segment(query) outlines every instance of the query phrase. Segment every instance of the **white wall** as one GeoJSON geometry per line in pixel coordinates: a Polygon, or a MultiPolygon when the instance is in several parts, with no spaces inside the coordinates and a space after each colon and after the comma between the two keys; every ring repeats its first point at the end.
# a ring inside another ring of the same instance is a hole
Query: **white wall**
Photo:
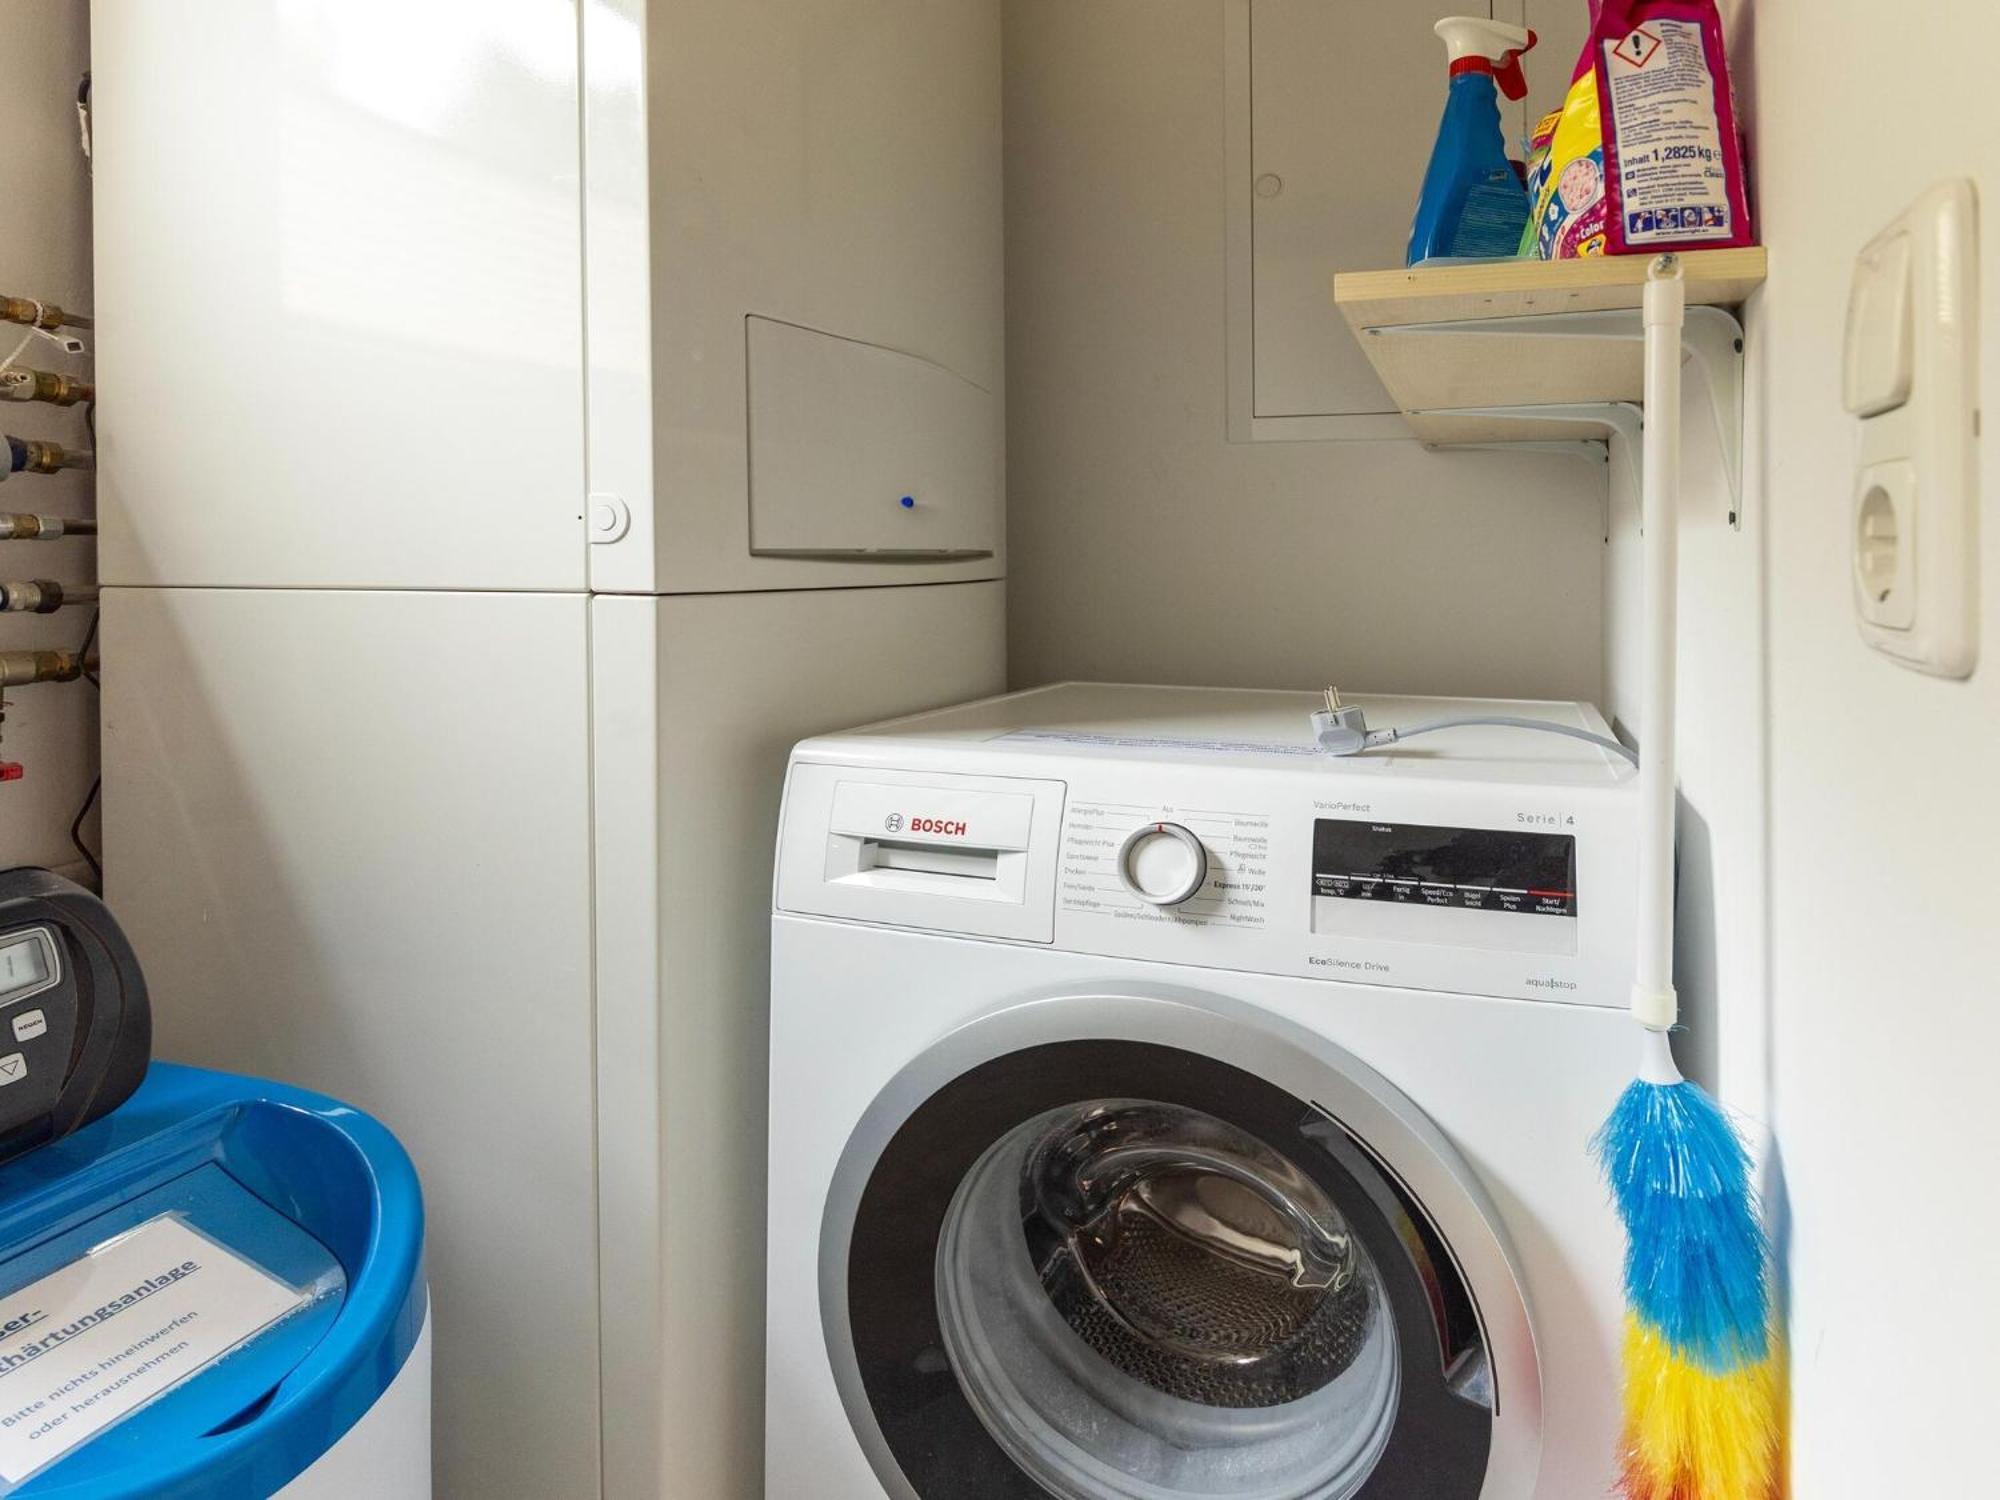
{"type": "Polygon", "coordinates": [[[1794,1363],[1794,1492],[1803,1497],[1967,1495],[1990,1488],[1985,1343],[2000,1320],[2000,1282],[1992,1275],[2000,1223],[2000,1115],[1992,1108],[1992,1068],[2000,1049],[2000,930],[1994,860],[2000,841],[2000,634],[1992,601],[2000,587],[2000,462],[1990,435],[1982,453],[1984,610],[1981,666],[1966,683],[1919,677],[1865,648],[1855,633],[1847,574],[1852,429],[1839,404],[1840,343],[1851,258],[1885,221],[1934,179],[1973,175],[1984,203],[1982,381],[1989,407],[2000,380],[2000,129],[1995,126],[1986,0],[1937,0],[1891,8],[1869,0],[1743,0],[1731,51],[1750,114],[1771,281],[1753,308],[1753,412],[1765,428],[1761,482],[1768,504],[1773,1120],[1783,1168],[1794,1363]]]}
{"type": "MultiPolygon", "coordinates": [[[[73,108],[76,88],[89,63],[88,6],[71,0],[8,4],[0,16],[0,160],[0,291],[87,312],[91,309],[90,190],[73,108]]],[[[78,683],[30,686],[8,691],[5,723],[0,725],[0,758],[24,765],[24,780],[0,784],[0,869],[31,862],[78,873],[81,862],[68,831],[98,771],[96,689],[78,683]]],[[[94,538],[0,543],[0,578],[53,578],[70,586],[94,581],[94,538]]],[[[53,476],[17,475],[0,487],[0,510],[78,516],[95,514],[90,475],[72,473],[53,476]]],[[[72,607],[50,616],[0,615],[0,650],[76,647],[89,627],[91,610],[72,607]]],[[[85,448],[91,446],[80,410],[9,404],[0,409],[5,431],[85,448]]],[[[39,338],[22,351],[21,364],[35,368],[87,372],[88,359],[72,359],[39,338]]],[[[0,323],[0,357],[4,357],[25,330],[0,323]]],[[[84,835],[96,848],[95,814],[84,835]]]]}
{"type": "MultiPolygon", "coordinates": [[[[1523,695],[1600,696],[1605,471],[1574,458],[1537,454],[1428,454],[1411,441],[1231,444],[1225,440],[1225,83],[1221,0],[1008,0],[1005,31],[1011,671],[1016,684],[1075,678],[1523,695]]],[[[1365,139],[1329,140],[1327,150],[1366,150],[1365,139]]],[[[1426,67],[1436,44],[1418,27],[1426,67]]]]}

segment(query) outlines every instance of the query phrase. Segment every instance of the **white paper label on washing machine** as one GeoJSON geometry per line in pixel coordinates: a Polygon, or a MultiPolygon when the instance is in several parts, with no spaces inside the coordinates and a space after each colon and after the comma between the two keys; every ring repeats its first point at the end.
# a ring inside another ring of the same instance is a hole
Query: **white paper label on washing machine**
{"type": "Polygon", "coordinates": [[[221,1358],[312,1298],[312,1291],[292,1288],[169,1214],[131,1229],[0,1302],[0,1491],[13,1486],[221,1358]]]}

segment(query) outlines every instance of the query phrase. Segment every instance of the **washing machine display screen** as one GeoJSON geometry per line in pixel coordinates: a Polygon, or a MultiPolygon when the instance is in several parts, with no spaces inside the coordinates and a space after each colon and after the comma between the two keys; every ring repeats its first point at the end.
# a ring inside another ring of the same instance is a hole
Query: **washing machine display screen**
{"type": "Polygon", "coordinates": [[[1311,888],[1314,898],[1570,919],[1578,915],[1575,838],[1561,834],[1384,823],[1366,820],[1317,819],[1315,823],[1311,888]]]}

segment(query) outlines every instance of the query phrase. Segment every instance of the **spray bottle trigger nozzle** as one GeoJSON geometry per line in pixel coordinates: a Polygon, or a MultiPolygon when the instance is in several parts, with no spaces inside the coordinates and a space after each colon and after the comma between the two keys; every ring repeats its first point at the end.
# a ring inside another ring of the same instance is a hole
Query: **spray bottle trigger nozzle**
{"type": "Polygon", "coordinates": [[[1537,34],[1530,28],[1525,46],[1505,51],[1495,62],[1494,72],[1497,84],[1505,97],[1510,100],[1520,100],[1526,96],[1528,88],[1520,59],[1535,46],[1538,40],[1537,34]]]}

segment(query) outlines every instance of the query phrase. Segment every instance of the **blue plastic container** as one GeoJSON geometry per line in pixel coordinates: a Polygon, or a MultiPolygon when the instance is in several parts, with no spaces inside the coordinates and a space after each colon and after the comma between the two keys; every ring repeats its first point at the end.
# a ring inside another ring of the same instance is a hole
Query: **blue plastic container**
{"type": "Polygon", "coordinates": [[[1534,34],[1483,18],[1455,17],[1437,22],[1436,32],[1446,43],[1451,60],[1446,106],[1418,200],[1406,256],[1409,265],[1436,258],[1503,258],[1516,256],[1531,209],[1522,174],[1507,154],[1498,100],[1503,88],[1510,99],[1523,98],[1526,87],[1519,56],[1534,45],[1534,34]]]}
{"type": "MultiPolygon", "coordinates": [[[[423,1209],[410,1159],[385,1128],[364,1114],[300,1089],[157,1062],[137,1092],[117,1111],[59,1142],[0,1167],[0,1297],[11,1296],[126,1232],[168,1215],[303,1295],[304,1303],[225,1355],[19,1482],[0,1479],[6,1500],[259,1500],[277,1494],[353,1493],[358,1460],[371,1496],[428,1494],[429,1393],[426,1290],[422,1271],[423,1209]],[[376,1443],[348,1445],[343,1459],[327,1460],[344,1438],[377,1409],[376,1443]]],[[[0,1417],[10,1406],[11,1370],[0,1370],[0,1417]]]]}

